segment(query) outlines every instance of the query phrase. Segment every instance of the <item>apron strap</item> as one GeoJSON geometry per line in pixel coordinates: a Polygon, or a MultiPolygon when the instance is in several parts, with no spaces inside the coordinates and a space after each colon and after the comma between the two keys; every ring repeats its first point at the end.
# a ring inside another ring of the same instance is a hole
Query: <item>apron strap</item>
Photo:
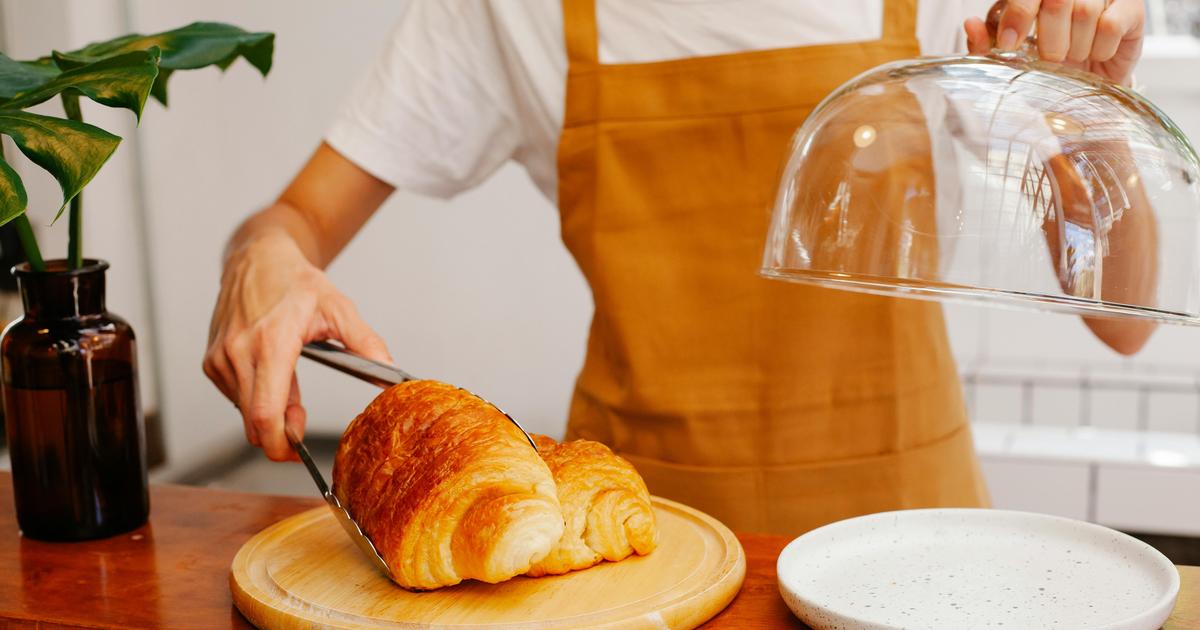
{"type": "Polygon", "coordinates": [[[598,65],[598,33],[596,19],[595,0],[562,0],[564,34],[569,65],[598,65]]]}
{"type": "Polygon", "coordinates": [[[882,39],[886,41],[911,41],[916,39],[917,5],[917,0],[884,0],[882,39]]]}

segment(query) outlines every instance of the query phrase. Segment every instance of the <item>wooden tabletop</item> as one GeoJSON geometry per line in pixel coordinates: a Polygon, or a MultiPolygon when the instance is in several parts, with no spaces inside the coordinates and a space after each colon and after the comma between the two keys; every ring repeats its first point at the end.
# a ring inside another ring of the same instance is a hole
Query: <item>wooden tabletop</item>
{"type": "MultiPolygon", "coordinates": [[[[321,504],[318,499],[294,498],[163,485],[151,487],[151,523],[136,531],[104,540],[79,543],[45,543],[21,538],[15,521],[10,475],[0,472],[0,628],[250,628],[232,604],[227,576],[233,557],[244,541],[265,527],[285,517],[321,504]]],[[[738,598],[704,628],[770,629],[803,627],[789,612],[776,591],[775,559],[787,541],[783,536],[739,535],[747,556],[747,577],[738,598]]],[[[1200,628],[1200,567],[1180,567],[1183,583],[1179,604],[1165,628],[1175,630],[1200,628]]]]}

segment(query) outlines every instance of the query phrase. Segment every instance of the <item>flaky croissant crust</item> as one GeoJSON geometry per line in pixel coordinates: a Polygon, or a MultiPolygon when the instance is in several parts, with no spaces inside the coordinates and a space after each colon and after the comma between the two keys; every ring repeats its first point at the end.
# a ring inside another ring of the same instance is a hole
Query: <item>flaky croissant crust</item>
{"type": "Polygon", "coordinates": [[[560,574],[652,551],[658,542],[655,516],[645,484],[632,465],[600,443],[583,440],[561,443],[544,436],[535,436],[539,451],[530,448],[523,433],[495,407],[462,389],[434,381],[411,381],[386,389],[345,430],[334,461],[334,491],[387,562],[394,582],[409,589],[426,590],[452,585],[469,578],[496,583],[523,574],[534,576],[560,574]]]}
{"type": "Polygon", "coordinates": [[[497,408],[460,388],[433,381],[409,381],[384,390],[348,427],[337,450],[334,469],[334,491],[388,563],[393,581],[409,589],[432,589],[472,579],[495,583],[523,573],[549,553],[565,528],[553,478],[545,462],[529,445],[524,435],[497,408]]]}
{"type": "Polygon", "coordinates": [[[527,574],[531,576],[554,575],[590,567],[603,560],[618,561],[634,553],[645,555],[657,546],[657,530],[654,512],[646,486],[634,467],[601,443],[584,440],[556,443],[553,439],[538,435],[535,439],[540,454],[554,475],[565,524],[563,535],[548,555],[534,564],[527,574]]]}

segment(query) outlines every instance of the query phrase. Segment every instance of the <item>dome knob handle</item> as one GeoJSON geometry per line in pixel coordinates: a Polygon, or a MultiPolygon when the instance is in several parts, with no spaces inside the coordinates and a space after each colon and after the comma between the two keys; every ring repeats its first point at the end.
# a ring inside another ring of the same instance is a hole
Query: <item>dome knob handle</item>
{"type": "Polygon", "coordinates": [[[1033,59],[1037,59],[1037,48],[1036,35],[1028,34],[1020,47],[1015,51],[1001,51],[998,47],[997,42],[1000,20],[1007,6],[1007,0],[997,0],[991,7],[987,13],[985,23],[993,49],[993,56],[1007,57],[1022,56],[1033,59]]]}

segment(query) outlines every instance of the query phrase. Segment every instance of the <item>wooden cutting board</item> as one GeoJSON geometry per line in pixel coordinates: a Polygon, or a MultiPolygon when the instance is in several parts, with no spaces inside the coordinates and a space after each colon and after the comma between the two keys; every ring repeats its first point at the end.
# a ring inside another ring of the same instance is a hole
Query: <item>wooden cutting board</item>
{"type": "Polygon", "coordinates": [[[733,600],[745,576],[745,556],[739,542],[728,528],[706,514],[675,502],[653,497],[661,537],[659,547],[651,554],[564,575],[538,578],[519,577],[495,586],[474,581],[430,592],[412,593],[396,586],[367,563],[325,506],[295,515],[261,531],[243,545],[234,559],[229,580],[237,608],[258,628],[420,628],[424,629],[607,628],[692,628],[711,618],[733,600]]]}

